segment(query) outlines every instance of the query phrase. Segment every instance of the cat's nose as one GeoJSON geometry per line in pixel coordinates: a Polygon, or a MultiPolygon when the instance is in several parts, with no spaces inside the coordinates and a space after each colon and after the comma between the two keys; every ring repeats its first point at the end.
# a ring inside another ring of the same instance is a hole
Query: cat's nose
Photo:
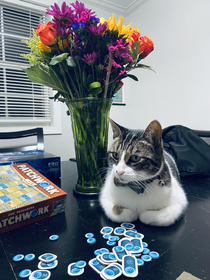
{"type": "Polygon", "coordinates": [[[116,173],[120,176],[124,174],[126,172],[122,171],[116,171],[116,173]]]}

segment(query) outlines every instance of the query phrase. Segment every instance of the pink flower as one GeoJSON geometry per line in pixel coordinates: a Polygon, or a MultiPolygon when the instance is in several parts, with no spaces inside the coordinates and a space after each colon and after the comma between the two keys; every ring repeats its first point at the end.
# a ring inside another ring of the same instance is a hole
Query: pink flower
{"type": "Polygon", "coordinates": [[[89,54],[84,54],[84,58],[81,58],[81,60],[82,60],[88,64],[89,65],[93,64],[99,56],[99,53],[94,52],[89,54]]]}
{"type": "Polygon", "coordinates": [[[116,68],[121,68],[121,65],[116,63],[113,59],[112,62],[112,66],[116,68]]]}

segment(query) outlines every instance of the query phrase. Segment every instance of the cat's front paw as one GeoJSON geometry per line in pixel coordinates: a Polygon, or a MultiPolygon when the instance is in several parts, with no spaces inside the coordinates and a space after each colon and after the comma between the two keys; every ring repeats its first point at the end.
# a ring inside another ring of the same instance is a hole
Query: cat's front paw
{"type": "Polygon", "coordinates": [[[139,217],[140,221],[143,223],[150,225],[157,226],[161,226],[160,223],[160,222],[157,216],[157,211],[145,211],[147,212],[143,212],[139,217]]]}
{"type": "Polygon", "coordinates": [[[117,222],[130,222],[134,221],[138,219],[138,214],[130,209],[121,207],[122,206],[114,205],[112,210],[113,214],[112,218],[111,219],[117,222]]]}

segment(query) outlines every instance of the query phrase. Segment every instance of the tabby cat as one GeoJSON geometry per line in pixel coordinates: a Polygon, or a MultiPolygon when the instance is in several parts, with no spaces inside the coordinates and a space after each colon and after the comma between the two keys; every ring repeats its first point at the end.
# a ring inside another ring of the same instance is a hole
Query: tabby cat
{"type": "Polygon", "coordinates": [[[138,219],[143,223],[156,226],[168,226],[174,223],[182,215],[188,204],[185,193],[180,184],[179,179],[179,174],[174,159],[167,153],[163,150],[162,133],[162,129],[160,124],[157,120],[152,121],[144,131],[140,130],[133,130],[122,127],[110,119],[113,132],[113,142],[109,151],[108,159],[109,165],[105,183],[101,191],[99,200],[101,205],[104,210],[107,217],[116,222],[131,222],[138,219]]]}

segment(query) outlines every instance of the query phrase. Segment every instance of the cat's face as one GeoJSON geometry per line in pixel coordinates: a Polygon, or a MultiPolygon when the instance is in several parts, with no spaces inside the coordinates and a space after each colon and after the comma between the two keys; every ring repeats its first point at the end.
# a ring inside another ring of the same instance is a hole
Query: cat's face
{"type": "Polygon", "coordinates": [[[113,131],[113,142],[111,147],[109,151],[109,164],[112,168],[114,172],[116,178],[123,182],[135,181],[148,179],[156,175],[160,169],[163,159],[162,136],[162,130],[159,122],[155,121],[151,122],[148,127],[144,131],[136,130],[130,130],[120,126],[111,120],[110,121],[113,131]]]}

